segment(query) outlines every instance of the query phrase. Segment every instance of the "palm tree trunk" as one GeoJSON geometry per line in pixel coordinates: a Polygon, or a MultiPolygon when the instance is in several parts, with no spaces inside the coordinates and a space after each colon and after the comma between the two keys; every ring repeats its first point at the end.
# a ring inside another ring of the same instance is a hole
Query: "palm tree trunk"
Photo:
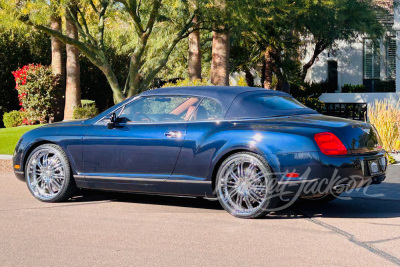
{"type": "MultiPolygon", "coordinates": [[[[200,40],[200,34],[199,30],[196,30],[189,34],[189,51],[188,64],[188,68],[189,76],[191,80],[202,79],[201,74],[202,70],[201,65],[201,61],[200,40]]],[[[197,21],[197,15],[192,22],[196,25],[197,21]]]]}
{"type": "Polygon", "coordinates": [[[273,54],[272,56],[273,51],[271,47],[267,47],[267,48],[264,55],[265,68],[264,71],[264,80],[263,87],[267,89],[272,89],[273,75],[273,65],[274,63],[273,58],[273,54]]]}
{"type": "MultiPolygon", "coordinates": [[[[73,112],[75,108],[80,106],[81,97],[80,78],[80,73],[79,50],[75,46],[71,45],[66,45],[67,54],[66,73],[66,88],[65,105],[64,120],[68,120],[73,118],[73,112]]],[[[71,38],[78,39],[78,33],[77,28],[72,18],[67,14],[66,17],[66,35],[71,38]]],[[[71,12],[77,12],[73,7],[71,12]]],[[[76,13],[73,15],[76,16],[76,13]]]]}
{"type": "Polygon", "coordinates": [[[220,31],[213,31],[212,50],[211,78],[211,82],[215,85],[225,86],[229,86],[229,68],[230,46],[230,38],[229,31],[223,29],[220,31]]]}
{"type": "MultiPolygon", "coordinates": [[[[59,121],[63,120],[64,114],[64,106],[65,80],[65,76],[63,54],[64,46],[61,40],[55,37],[51,37],[51,43],[52,59],[51,63],[52,69],[52,73],[56,76],[57,90],[56,97],[54,105],[54,117],[55,121],[59,121]]],[[[62,30],[62,22],[61,17],[51,16],[51,29],[61,32],[62,30]]]]}

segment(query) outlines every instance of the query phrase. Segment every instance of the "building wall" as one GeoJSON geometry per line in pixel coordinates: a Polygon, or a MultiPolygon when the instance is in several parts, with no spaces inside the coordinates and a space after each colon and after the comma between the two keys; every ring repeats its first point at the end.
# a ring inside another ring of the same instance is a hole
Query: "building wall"
{"type": "Polygon", "coordinates": [[[397,104],[400,99],[400,93],[323,93],[319,98],[322,102],[327,103],[363,103],[372,104],[376,100],[381,100],[388,99],[393,105],[397,105],[397,104]]]}
{"type": "MultiPolygon", "coordinates": [[[[342,42],[344,41],[337,42],[333,49],[327,50],[321,53],[314,65],[308,71],[306,79],[309,82],[319,82],[326,81],[328,77],[328,66],[327,62],[330,60],[335,60],[338,64],[338,91],[345,84],[363,84],[363,43],[361,39],[353,43],[342,42]]],[[[313,46],[309,45],[307,48],[307,54],[303,60],[303,63],[307,62],[311,57],[311,53],[313,52],[313,46]]]]}

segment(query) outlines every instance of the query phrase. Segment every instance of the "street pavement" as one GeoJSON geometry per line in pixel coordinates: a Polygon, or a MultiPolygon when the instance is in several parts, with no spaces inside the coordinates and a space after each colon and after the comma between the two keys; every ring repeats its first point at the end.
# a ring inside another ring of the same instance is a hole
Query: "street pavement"
{"type": "Polygon", "coordinates": [[[327,265],[334,266],[400,266],[400,166],[389,166],[388,179],[382,184],[348,194],[326,205],[314,205],[301,201],[290,208],[270,215],[264,219],[248,220],[234,218],[224,211],[216,201],[192,198],[153,196],[86,191],[65,203],[48,204],[35,200],[29,193],[25,183],[18,181],[12,173],[0,173],[0,245],[0,266],[69,266],[78,265],[103,266],[110,265],[133,266],[185,266],[189,265],[200,266],[210,265],[233,266],[289,265],[296,266],[327,265]]]}

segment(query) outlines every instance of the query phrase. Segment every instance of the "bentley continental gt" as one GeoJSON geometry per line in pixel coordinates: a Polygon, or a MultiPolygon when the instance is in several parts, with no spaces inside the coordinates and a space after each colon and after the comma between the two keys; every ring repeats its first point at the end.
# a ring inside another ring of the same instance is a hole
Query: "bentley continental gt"
{"type": "Polygon", "coordinates": [[[217,197],[222,207],[232,215],[242,218],[258,218],[279,207],[282,198],[304,198],[317,201],[332,200],[344,191],[372,184],[379,184],[384,180],[387,163],[386,155],[376,130],[367,123],[340,118],[325,116],[305,106],[286,93],[258,88],[242,87],[178,87],[149,90],[120,103],[91,119],[70,121],[45,125],[30,131],[23,135],[16,146],[13,158],[13,166],[16,177],[27,184],[29,190],[36,199],[46,202],[65,201],[73,196],[77,189],[92,189],[155,194],[206,197],[217,197]]]}

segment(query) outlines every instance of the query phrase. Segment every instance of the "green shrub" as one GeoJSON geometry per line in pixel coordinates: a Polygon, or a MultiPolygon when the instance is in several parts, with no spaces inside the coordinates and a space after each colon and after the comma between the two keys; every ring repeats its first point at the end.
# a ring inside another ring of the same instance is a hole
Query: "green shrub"
{"type": "Polygon", "coordinates": [[[53,116],[53,106],[56,95],[58,83],[57,77],[53,75],[50,67],[39,65],[29,64],[13,72],[16,85],[16,89],[18,92],[19,103],[27,121],[26,124],[33,124],[39,121],[41,123],[45,122],[49,117],[53,116]]]}
{"type": "Polygon", "coordinates": [[[189,78],[185,79],[182,79],[178,80],[174,83],[167,83],[162,86],[163,87],[178,87],[195,86],[212,86],[211,82],[209,80],[203,79],[192,80],[189,78]]]}
{"type": "Polygon", "coordinates": [[[90,100],[81,100],[82,106],[74,109],[73,114],[73,119],[83,119],[92,118],[98,115],[99,113],[98,109],[97,109],[95,104],[94,101],[90,100]]]}
{"type": "Polygon", "coordinates": [[[297,97],[314,98],[318,98],[323,93],[331,93],[336,91],[336,88],[330,84],[326,82],[314,82],[312,83],[305,83],[301,85],[294,84],[290,84],[290,91],[291,95],[297,98],[297,97]]]}
{"type": "Polygon", "coordinates": [[[392,155],[388,154],[388,160],[389,164],[395,164],[396,162],[396,161],[392,155]]]}
{"type": "Polygon", "coordinates": [[[8,128],[15,127],[23,125],[23,121],[24,119],[23,114],[19,111],[10,111],[12,112],[4,113],[3,118],[3,122],[5,127],[8,128]]]}
{"type": "Polygon", "coordinates": [[[304,97],[299,97],[296,99],[304,105],[319,112],[322,112],[325,106],[325,105],[323,102],[316,98],[304,97]]]}
{"type": "Polygon", "coordinates": [[[393,80],[389,81],[379,81],[377,84],[376,92],[396,92],[396,88],[395,81],[393,80]]]}
{"type": "Polygon", "coordinates": [[[366,92],[366,88],[365,85],[357,85],[347,84],[343,84],[345,85],[341,88],[341,92],[344,93],[357,93],[366,92]]]}

